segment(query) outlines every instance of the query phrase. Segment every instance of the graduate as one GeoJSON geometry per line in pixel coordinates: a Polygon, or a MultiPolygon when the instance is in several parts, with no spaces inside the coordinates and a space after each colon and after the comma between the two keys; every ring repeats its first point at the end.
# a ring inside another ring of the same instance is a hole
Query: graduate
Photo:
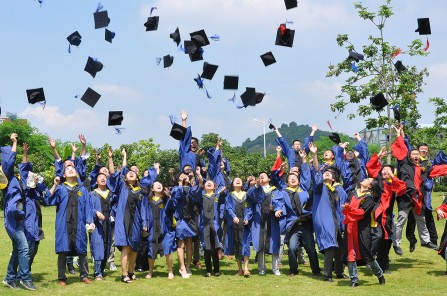
{"type": "Polygon", "coordinates": [[[345,203],[347,197],[346,193],[338,182],[340,177],[340,170],[334,166],[327,166],[323,172],[317,171],[318,165],[316,158],[316,146],[313,159],[314,166],[311,170],[313,185],[312,215],[316,241],[320,252],[324,253],[324,281],[333,282],[332,276],[333,266],[337,278],[348,278],[343,272],[343,265],[341,261],[342,248],[342,241],[343,223],[344,217],[340,206],[345,203]]]}
{"type": "Polygon", "coordinates": [[[4,173],[4,180],[2,184],[3,194],[4,216],[4,224],[8,235],[11,240],[12,246],[12,252],[3,284],[13,289],[18,288],[15,281],[20,281],[21,286],[28,290],[36,290],[31,278],[29,263],[30,260],[27,240],[25,233],[24,218],[25,220],[24,203],[25,203],[24,196],[23,187],[18,179],[14,174],[14,167],[16,159],[17,149],[17,143],[18,135],[13,132],[10,137],[13,146],[1,147],[1,169],[4,173]]]}
{"type": "Polygon", "coordinates": [[[67,279],[65,275],[67,256],[79,256],[79,261],[80,281],[90,285],[91,281],[88,277],[87,248],[87,237],[86,230],[95,228],[93,221],[89,191],[78,183],[78,175],[74,165],[68,164],[65,168],[63,179],[57,176],[50,191],[50,195],[46,194],[44,198],[46,205],[53,206],[57,206],[56,213],[56,219],[55,248],[58,255],[58,284],[61,286],[67,286],[67,279]]]}
{"type": "Polygon", "coordinates": [[[372,178],[365,178],[360,184],[360,188],[352,192],[346,202],[342,205],[343,213],[345,216],[343,223],[346,225],[345,230],[344,257],[347,262],[351,283],[351,287],[357,287],[359,284],[357,266],[368,264],[373,272],[378,278],[380,285],[385,285],[385,280],[382,270],[372,254],[371,247],[371,224],[375,222],[372,214],[376,205],[374,200],[380,198],[381,192],[378,181],[372,178]]]}
{"type": "Polygon", "coordinates": [[[166,260],[168,271],[168,279],[174,279],[172,253],[176,251],[174,218],[173,217],[175,209],[175,200],[171,196],[169,189],[163,186],[160,182],[157,181],[152,184],[148,199],[148,209],[146,219],[148,220],[147,225],[149,225],[148,248],[148,258],[149,270],[146,279],[153,278],[155,260],[157,259],[157,255],[166,256],[166,260]]]}
{"type": "MultiPolygon", "coordinates": [[[[438,249],[438,253],[445,261],[447,266],[447,220],[446,222],[443,234],[441,238],[441,241],[438,249]]],[[[442,220],[447,219],[447,199],[444,194],[444,199],[441,205],[436,209],[437,217],[438,220],[442,220]]],[[[447,276],[447,267],[445,272],[444,275],[447,276]]]]}
{"type": "Polygon", "coordinates": [[[343,182],[343,187],[346,193],[348,193],[353,190],[359,185],[361,181],[367,177],[366,168],[366,164],[369,160],[369,153],[367,144],[365,140],[361,138],[359,134],[355,132],[354,137],[358,142],[351,150],[346,151],[349,143],[340,143],[335,152],[335,165],[340,169],[343,182]]]}
{"type": "Polygon", "coordinates": [[[43,179],[39,181],[39,176],[33,172],[33,164],[28,161],[28,153],[29,147],[27,143],[23,143],[23,162],[18,165],[20,178],[25,192],[25,233],[28,243],[29,257],[30,255],[29,268],[31,272],[32,264],[37,253],[40,241],[45,238],[42,226],[42,217],[40,201],[44,199],[42,193],[48,193],[48,188],[43,183],[43,179]]]}
{"type": "Polygon", "coordinates": [[[200,188],[204,185],[204,192],[200,191],[198,195],[194,195],[192,196],[196,201],[202,205],[200,215],[201,227],[200,227],[205,260],[206,270],[205,277],[209,277],[213,274],[216,276],[220,276],[219,251],[220,247],[220,243],[218,234],[221,230],[220,217],[220,205],[225,202],[225,196],[226,186],[218,189],[216,184],[213,180],[208,180],[203,184],[203,179],[200,173],[200,167],[196,167],[196,176],[198,180],[198,185],[200,188]]]}
{"type": "Polygon", "coordinates": [[[90,192],[90,195],[93,219],[94,219],[95,227],[91,235],[91,244],[94,260],[94,274],[95,280],[102,281],[105,275],[104,271],[109,255],[111,247],[112,233],[111,221],[110,220],[112,207],[115,197],[107,187],[107,180],[108,176],[102,173],[98,173],[94,182],[96,188],[90,192]]]}
{"type": "Polygon", "coordinates": [[[227,229],[225,239],[225,255],[234,255],[238,266],[238,275],[242,275],[246,277],[250,277],[249,264],[250,250],[251,234],[250,230],[251,226],[251,217],[249,217],[248,202],[246,192],[242,190],[243,182],[241,178],[237,177],[233,179],[229,192],[227,194],[225,201],[225,210],[227,225],[227,229]],[[242,267],[242,259],[244,263],[244,267],[242,267]]]}
{"type": "Polygon", "coordinates": [[[388,153],[384,146],[377,155],[375,152],[370,159],[366,166],[369,176],[378,180],[381,191],[381,195],[374,210],[374,216],[377,226],[372,228],[371,251],[373,255],[377,254],[376,260],[385,274],[389,269],[390,265],[389,252],[391,248],[394,224],[393,221],[393,210],[396,197],[399,198],[405,194],[406,190],[406,183],[394,176],[394,167],[390,165],[383,165],[382,167],[381,161],[388,153]]]}
{"type": "MultiPolygon", "coordinates": [[[[125,283],[130,283],[137,278],[134,273],[136,257],[142,231],[147,233],[148,229],[147,220],[143,217],[146,217],[147,205],[141,189],[139,185],[139,178],[135,171],[127,169],[127,154],[125,149],[122,150],[123,160],[123,167],[118,171],[111,175],[107,182],[108,187],[116,196],[117,202],[115,221],[115,245],[121,252],[121,281],[125,283]]],[[[147,177],[154,181],[159,176],[155,169],[150,169],[150,173],[147,177]]],[[[149,187],[150,182],[145,182],[149,187]]]]}

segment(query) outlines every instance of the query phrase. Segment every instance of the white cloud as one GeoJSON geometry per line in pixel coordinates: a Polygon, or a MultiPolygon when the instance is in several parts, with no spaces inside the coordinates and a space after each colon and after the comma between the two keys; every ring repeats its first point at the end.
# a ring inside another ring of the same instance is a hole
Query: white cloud
{"type": "Polygon", "coordinates": [[[136,101],[141,101],[145,98],[145,94],[141,92],[140,91],[129,87],[110,84],[98,84],[93,87],[97,92],[98,92],[102,94],[102,95],[107,94],[117,98],[122,102],[122,100],[131,101],[135,102],[136,101]]]}
{"type": "Polygon", "coordinates": [[[447,67],[447,63],[441,63],[439,64],[435,64],[430,67],[429,68],[430,78],[437,81],[442,81],[444,82],[447,78],[447,70],[446,72],[447,67]]]}

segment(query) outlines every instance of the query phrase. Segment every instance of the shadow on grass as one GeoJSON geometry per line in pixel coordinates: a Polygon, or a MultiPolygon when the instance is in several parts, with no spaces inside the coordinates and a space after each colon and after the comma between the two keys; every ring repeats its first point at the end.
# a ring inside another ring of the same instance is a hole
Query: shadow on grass
{"type": "Polygon", "coordinates": [[[447,272],[446,271],[436,270],[430,270],[432,271],[428,271],[427,274],[430,275],[440,277],[445,277],[447,276],[447,272]]]}

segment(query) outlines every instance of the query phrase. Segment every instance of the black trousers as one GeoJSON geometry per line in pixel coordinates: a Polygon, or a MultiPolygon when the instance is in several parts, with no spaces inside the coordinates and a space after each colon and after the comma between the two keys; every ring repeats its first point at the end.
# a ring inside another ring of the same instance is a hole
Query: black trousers
{"type": "MultiPolygon", "coordinates": [[[[78,254],[79,258],[78,261],[79,265],[80,279],[81,281],[88,277],[89,272],[88,270],[88,266],[87,255],[85,254],[78,254]]],[[[65,275],[66,269],[67,259],[67,255],[63,253],[59,253],[58,256],[58,280],[65,280],[67,279],[65,275]]]]}
{"type": "Polygon", "coordinates": [[[214,269],[214,273],[216,273],[220,272],[220,266],[218,253],[220,246],[215,246],[215,233],[211,231],[210,234],[211,249],[209,250],[206,249],[204,252],[204,256],[207,274],[212,272],[212,266],[214,269]]]}
{"type": "MultiPolygon", "coordinates": [[[[437,245],[438,236],[432,211],[424,207],[423,213],[425,218],[426,226],[428,230],[430,236],[430,240],[433,244],[437,245]]],[[[417,239],[415,235],[416,222],[413,213],[410,211],[408,215],[408,219],[406,229],[406,237],[410,244],[415,244],[417,243],[417,239]]]]}

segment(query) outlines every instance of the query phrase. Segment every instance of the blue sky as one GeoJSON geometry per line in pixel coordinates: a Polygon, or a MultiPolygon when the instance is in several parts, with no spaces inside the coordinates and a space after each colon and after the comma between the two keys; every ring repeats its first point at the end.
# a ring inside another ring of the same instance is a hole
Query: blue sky
{"type": "MultiPolygon", "coordinates": [[[[330,120],[334,129],[351,134],[364,128],[363,119],[348,120],[343,114],[336,119],[329,107],[345,78],[326,78],[327,67],[346,58],[347,52],[337,46],[335,39],[338,33],[347,33],[358,48],[367,43],[368,36],[375,33],[373,25],[358,17],[351,1],[329,0],[301,0],[297,9],[286,10],[282,0],[205,0],[119,1],[105,0],[101,1],[111,20],[108,28],[117,33],[112,45],[104,40],[104,29],[94,29],[93,14],[99,2],[90,0],[63,1],[45,0],[41,8],[37,1],[2,0],[0,12],[0,101],[3,113],[12,112],[28,119],[43,132],[65,141],[77,139],[77,134],[82,133],[96,148],[108,142],[114,146],[152,137],[163,149],[179,147],[177,141],[169,137],[170,125],[168,116],[173,113],[180,120],[180,111],[187,109],[194,136],[215,131],[235,146],[262,133],[262,125],[253,121],[273,119],[275,123],[295,121],[299,124],[316,124],[327,131],[326,120],[330,120]],[[179,51],[169,36],[179,26],[182,40],[190,39],[189,33],[202,29],[210,36],[217,33],[222,39],[204,48],[204,61],[220,66],[212,81],[205,80],[205,84],[213,98],[209,100],[192,79],[202,72],[203,61],[191,63],[188,56],[179,51]],[[223,90],[223,75],[239,75],[239,89],[236,93],[238,99],[246,87],[256,87],[257,91],[266,93],[263,103],[241,110],[227,100],[233,96],[233,91],[223,90]],[[287,20],[295,23],[289,27],[296,30],[293,49],[274,45],[277,26],[287,20]],[[45,111],[38,105],[28,105],[25,89],[44,87],[47,103],[45,111]],[[123,135],[116,135],[114,129],[106,125],[109,110],[124,110],[123,135]],[[83,94],[89,86],[102,95],[94,110],[74,96],[83,94]],[[83,70],[89,55],[104,63],[104,68],[94,79],[83,70]],[[144,25],[152,6],[158,7],[154,14],[160,17],[158,31],[146,32],[144,25]],[[69,54],[66,36],[77,30],[82,36],[82,43],[69,54]],[[174,55],[174,64],[168,70],[156,64],[154,59],[168,54],[174,55]],[[259,55],[272,50],[278,63],[265,68],[259,55]]],[[[430,75],[420,97],[421,123],[432,123],[434,108],[426,99],[436,96],[445,97],[445,82],[447,78],[447,57],[444,53],[447,46],[447,2],[439,0],[423,1],[396,1],[392,4],[395,15],[386,23],[385,38],[393,44],[403,48],[419,35],[413,31],[417,28],[417,18],[429,16],[432,30],[429,57],[398,56],[404,64],[428,68],[430,75]]],[[[363,3],[372,8],[383,2],[368,0],[363,3]]]]}

